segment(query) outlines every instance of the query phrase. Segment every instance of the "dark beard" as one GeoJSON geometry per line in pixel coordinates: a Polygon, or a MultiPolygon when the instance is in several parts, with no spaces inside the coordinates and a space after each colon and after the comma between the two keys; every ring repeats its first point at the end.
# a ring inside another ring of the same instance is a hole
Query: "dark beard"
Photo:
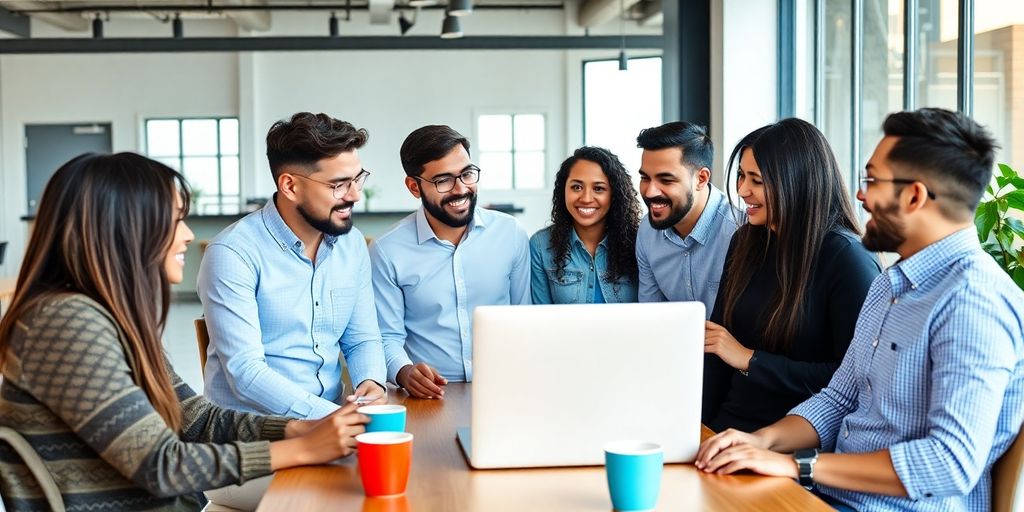
{"type": "Polygon", "coordinates": [[[439,203],[435,204],[427,201],[426,196],[421,194],[420,199],[425,209],[435,218],[447,226],[454,228],[458,228],[466,226],[473,220],[477,199],[476,192],[469,192],[463,195],[447,197],[443,198],[439,203]],[[464,198],[469,197],[469,209],[465,217],[459,218],[452,216],[441,206],[445,203],[464,198]]]}
{"type": "Polygon", "coordinates": [[[315,229],[329,236],[338,236],[346,234],[352,229],[353,225],[352,218],[342,221],[339,225],[332,222],[330,216],[334,211],[353,206],[355,203],[347,202],[336,206],[331,209],[326,218],[317,218],[313,216],[300,204],[296,205],[296,209],[307,223],[315,229]]]}
{"type": "Polygon", "coordinates": [[[890,205],[882,207],[876,207],[875,211],[870,211],[874,226],[868,226],[862,239],[862,243],[869,251],[878,252],[894,252],[906,241],[904,225],[896,218],[895,214],[899,208],[898,203],[894,202],[890,205]]]}
{"type": "MultiPolygon", "coordinates": [[[[686,194],[686,203],[677,206],[673,205],[667,218],[661,221],[655,221],[652,216],[648,213],[648,219],[652,227],[657,230],[663,230],[671,228],[680,222],[689,212],[693,207],[693,192],[688,190],[686,194]]],[[[664,202],[657,200],[661,198],[652,199],[645,197],[643,199],[649,210],[653,202],[664,202]]]]}

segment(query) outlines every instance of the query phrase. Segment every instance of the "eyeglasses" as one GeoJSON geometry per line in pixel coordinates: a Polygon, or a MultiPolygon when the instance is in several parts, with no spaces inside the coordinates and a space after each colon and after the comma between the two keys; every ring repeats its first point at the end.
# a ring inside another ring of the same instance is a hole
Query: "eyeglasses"
{"type": "Polygon", "coordinates": [[[365,169],[361,169],[359,173],[354,178],[346,179],[336,183],[331,183],[322,181],[298,174],[293,175],[304,179],[323,184],[331,188],[335,199],[342,199],[349,191],[352,185],[356,185],[360,190],[366,179],[371,173],[365,169]]]}
{"type": "MultiPolygon", "coordinates": [[[[859,188],[861,193],[865,195],[867,194],[867,190],[870,183],[883,182],[888,182],[898,184],[908,184],[919,183],[920,180],[907,179],[901,178],[886,179],[866,176],[862,176],[860,179],[860,184],[859,188]]],[[[934,201],[938,196],[926,187],[927,196],[934,201]]]]}
{"type": "Polygon", "coordinates": [[[435,187],[438,193],[446,193],[454,189],[456,180],[457,179],[466,185],[471,185],[479,182],[479,175],[481,171],[476,165],[470,165],[464,169],[461,173],[456,176],[448,175],[442,175],[433,179],[428,179],[417,176],[413,177],[419,180],[432,183],[435,187]]]}

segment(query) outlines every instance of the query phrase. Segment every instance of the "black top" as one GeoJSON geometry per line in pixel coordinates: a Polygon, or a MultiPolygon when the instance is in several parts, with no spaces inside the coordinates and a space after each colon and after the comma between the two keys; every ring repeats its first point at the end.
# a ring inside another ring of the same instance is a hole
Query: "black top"
{"type": "MultiPolygon", "coordinates": [[[[761,339],[780,285],[776,269],[777,245],[769,240],[765,258],[736,302],[730,333],[744,346],[754,351],[746,377],[713,354],[705,354],[702,421],[715,432],[730,428],[751,432],[781,419],[789,410],[826,386],[843,359],[854,332],[855,325],[870,285],[881,270],[876,256],[865,248],[854,234],[844,230],[829,232],[823,241],[804,303],[803,320],[786,350],[781,353],[767,352],[761,339]]],[[[724,312],[723,294],[719,293],[710,320],[721,325],[724,312]]],[[[726,270],[734,253],[734,236],[726,258],[726,270]]],[[[722,276],[720,291],[724,291],[729,278],[727,269],[722,276]]]]}

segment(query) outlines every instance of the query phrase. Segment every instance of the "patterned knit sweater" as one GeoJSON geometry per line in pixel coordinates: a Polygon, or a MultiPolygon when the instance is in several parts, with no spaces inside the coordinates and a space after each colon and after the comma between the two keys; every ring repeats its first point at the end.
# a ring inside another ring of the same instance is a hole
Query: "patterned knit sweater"
{"type": "MultiPolygon", "coordinates": [[[[159,510],[198,510],[206,503],[201,491],[244,482],[270,473],[269,440],[282,439],[287,419],[249,414],[219,408],[197,395],[172,371],[174,387],[183,409],[183,427],[180,436],[169,429],[133,380],[129,363],[130,355],[111,316],[99,304],[81,295],[69,294],[51,299],[20,319],[10,342],[0,390],[0,424],[18,431],[38,453],[57,483],[68,511],[159,510]]],[[[0,443],[0,493],[9,512],[44,510],[48,508],[42,491],[19,456],[5,443],[0,443]]]]}

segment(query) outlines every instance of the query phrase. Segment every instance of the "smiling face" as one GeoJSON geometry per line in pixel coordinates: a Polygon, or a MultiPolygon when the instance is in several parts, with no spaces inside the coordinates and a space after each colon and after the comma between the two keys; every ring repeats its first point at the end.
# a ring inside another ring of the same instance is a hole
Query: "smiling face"
{"type": "Polygon", "coordinates": [[[164,260],[164,269],[169,282],[173,284],[181,283],[183,280],[185,261],[185,255],[188,244],[194,240],[194,235],[184,220],[183,215],[183,202],[180,194],[175,193],[176,201],[173,218],[177,219],[174,226],[174,236],[164,260]]]}
{"type": "Polygon", "coordinates": [[[571,168],[567,179],[564,193],[566,206],[576,228],[587,228],[595,226],[603,226],[611,204],[611,191],[608,179],[600,165],[594,162],[580,159],[571,168]]]}
{"type": "Polygon", "coordinates": [[[456,177],[469,168],[472,164],[469,154],[463,145],[458,144],[450,152],[440,159],[425,163],[419,179],[407,178],[407,185],[415,196],[418,186],[418,195],[427,213],[438,221],[452,228],[459,228],[467,225],[472,221],[477,199],[477,184],[466,185],[461,179],[455,179],[453,189],[444,193],[439,193],[431,181],[446,177],[456,177]]]}
{"type": "Polygon", "coordinates": [[[693,172],[686,168],[682,161],[682,150],[675,147],[656,150],[644,150],[641,157],[640,184],[641,195],[649,210],[649,220],[653,228],[661,230],[670,228],[681,222],[692,208],[695,190],[693,172]]]}
{"type": "Polygon", "coordinates": [[[349,232],[352,227],[352,206],[360,200],[360,187],[353,184],[342,198],[335,198],[332,188],[324,183],[334,184],[353,179],[362,171],[361,163],[356,149],[332,157],[319,160],[316,165],[316,171],[308,175],[308,180],[298,180],[296,189],[298,197],[296,209],[310,227],[330,236],[338,236],[349,232]]]}
{"type": "Polygon", "coordinates": [[[768,224],[769,214],[765,194],[765,188],[761,171],[758,166],[751,148],[745,148],[741,155],[740,165],[737,174],[737,193],[747,206],[746,212],[748,217],[748,222],[752,225],[764,226],[768,224]]]}

